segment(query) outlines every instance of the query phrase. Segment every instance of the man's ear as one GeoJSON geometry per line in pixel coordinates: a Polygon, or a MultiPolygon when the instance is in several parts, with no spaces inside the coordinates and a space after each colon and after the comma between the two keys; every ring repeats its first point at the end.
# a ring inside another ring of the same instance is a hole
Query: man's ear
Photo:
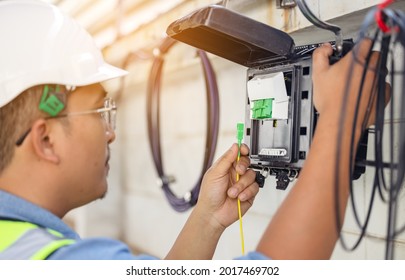
{"type": "Polygon", "coordinates": [[[55,150],[55,146],[54,144],[55,138],[52,132],[52,128],[49,124],[45,119],[38,119],[33,125],[31,129],[30,136],[33,149],[36,154],[40,159],[51,162],[57,164],[61,161],[55,150]]]}

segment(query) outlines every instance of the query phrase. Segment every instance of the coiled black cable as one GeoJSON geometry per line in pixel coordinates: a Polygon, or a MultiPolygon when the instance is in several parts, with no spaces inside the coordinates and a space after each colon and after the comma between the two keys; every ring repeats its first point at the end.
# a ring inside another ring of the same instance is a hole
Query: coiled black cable
{"type": "Polygon", "coordinates": [[[211,64],[205,52],[198,49],[198,55],[202,63],[206,87],[207,105],[207,131],[205,143],[205,149],[203,165],[199,176],[193,188],[183,197],[177,197],[170,187],[171,179],[165,173],[163,165],[162,157],[160,133],[160,99],[162,72],[165,54],[174,46],[177,41],[167,36],[162,42],[158,49],[158,53],[155,57],[149,74],[147,93],[147,118],[148,136],[154,164],[162,185],[162,188],[170,205],[178,212],[183,212],[194,206],[197,202],[201,183],[204,174],[212,164],[214,157],[217,142],[219,126],[219,99],[218,88],[215,73],[211,64]]]}

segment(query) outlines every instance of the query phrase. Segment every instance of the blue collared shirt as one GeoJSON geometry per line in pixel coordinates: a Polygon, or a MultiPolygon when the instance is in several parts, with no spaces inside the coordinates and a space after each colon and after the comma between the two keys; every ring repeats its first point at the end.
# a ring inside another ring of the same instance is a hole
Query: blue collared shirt
{"type": "MultiPolygon", "coordinates": [[[[158,258],[148,255],[133,255],[127,245],[120,241],[108,238],[82,238],[59,218],[50,212],[31,203],[23,199],[4,191],[0,190],[0,218],[14,219],[29,222],[47,228],[52,229],[62,234],[69,239],[73,239],[77,242],[59,249],[51,255],[48,259],[55,260],[142,260],[153,260],[158,258]]],[[[244,256],[237,259],[268,259],[258,252],[252,252],[244,256]]]]}

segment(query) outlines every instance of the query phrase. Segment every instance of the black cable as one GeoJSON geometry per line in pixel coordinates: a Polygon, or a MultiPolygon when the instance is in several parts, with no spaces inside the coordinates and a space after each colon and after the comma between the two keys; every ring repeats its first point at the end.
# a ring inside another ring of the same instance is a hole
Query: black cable
{"type": "MultiPolygon", "coordinates": [[[[381,164],[384,162],[383,153],[383,143],[384,125],[384,121],[383,117],[377,117],[375,124],[375,155],[377,164],[376,165],[376,172],[377,180],[380,192],[380,196],[383,201],[387,200],[383,196],[382,190],[388,191],[389,189],[386,178],[385,179],[384,166],[381,164]],[[383,188],[381,190],[381,184],[383,188]]],[[[384,116],[385,94],[385,76],[379,77],[378,90],[379,93],[377,98],[376,111],[376,116],[384,116]]],[[[380,56],[380,69],[385,66],[387,62],[388,50],[391,38],[391,36],[383,36],[381,41],[380,56]]]]}
{"type": "MultiPolygon", "coordinates": [[[[394,241],[397,233],[396,228],[396,224],[398,205],[398,201],[400,190],[404,177],[405,170],[404,163],[404,159],[402,158],[404,149],[401,140],[405,140],[403,131],[400,128],[400,139],[399,137],[400,148],[399,146],[400,151],[398,160],[399,166],[396,177],[394,182],[393,172],[391,169],[391,186],[389,190],[388,215],[388,220],[386,242],[386,250],[385,254],[387,259],[394,259],[394,241]]],[[[404,25],[401,22],[391,10],[387,10],[385,13],[386,17],[388,15],[393,22],[398,22],[401,27],[399,30],[403,30],[404,25]]],[[[391,131],[390,135],[391,141],[391,146],[393,143],[393,125],[391,125],[391,131]]],[[[394,112],[393,113],[394,108],[392,103],[391,108],[391,119],[393,118],[394,112]]],[[[400,107],[404,108],[404,99],[401,94],[402,103],[400,107]]],[[[401,36],[399,36],[400,40],[402,39],[402,46],[404,46],[403,42],[404,38],[401,36]]],[[[401,116],[405,115],[404,114],[402,109],[401,116]]],[[[392,159],[393,161],[393,154],[392,159]]]]}
{"type": "MultiPolygon", "coordinates": [[[[365,222],[361,224],[355,202],[352,181],[349,180],[352,207],[356,221],[361,231],[360,235],[352,248],[348,248],[340,233],[341,223],[341,216],[339,206],[339,187],[341,183],[339,178],[341,149],[340,143],[343,136],[343,125],[345,121],[344,113],[340,119],[338,138],[338,146],[336,150],[335,183],[335,200],[336,224],[342,246],[347,250],[354,250],[360,243],[365,234],[374,202],[376,191],[378,190],[381,200],[388,202],[388,221],[386,239],[386,248],[385,259],[394,259],[394,242],[396,235],[405,230],[405,224],[400,229],[396,228],[399,198],[405,175],[405,128],[403,123],[399,122],[399,135],[394,132],[394,102],[393,97],[390,106],[390,122],[388,134],[389,140],[389,163],[384,162],[383,152],[384,134],[385,89],[385,79],[387,72],[388,55],[391,55],[391,97],[396,79],[395,75],[399,75],[402,79],[402,89],[405,89],[404,72],[404,61],[401,69],[397,70],[392,50],[398,46],[405,50],[405,14],[401,11],[396,11],[386,8],[382,10],[375,8],[367,14],[360,31],[360,40],[364,39],[370,28],[375,27],[375,13],[383,13],[380,17],[388,27],[388,31],[382,32],[377,29],[373,39],[373,46],[378,40],[380,56],[376,69],[370,69],[369,62],[371,51],[368,55],[365,62],[358,61],[353,51],[355,63],[363,63],[364,72],[361,78],[360,90],[356,105],[355,116],[352,126],[352,135],[353,135],[359,111],[359,104],[366,71],[375,71],[375,76],[377,80],[376,115],[374,132],[375,144],[375,160],[373,164],[365,163],[366,165],[375,166],[375,171],[373,185],[365,222]],[[399,151],[396,159],[394,151],[394,141],[398,136],[399,151]],[[388,199],[384,196],[383,192],[388,192],[388,199]],[[389,174],[384,173],[388,167],[389,174]]],[[[353,64],[349,71],[349,80],[347,84],[342,107],[342,113],[347,103],[349,86],[351,82],[350,78],[353,72],[353,64]]],[[[401,108],[405,108],[405,99],[401,91],[400,100],[401,108]]],[[[354,156],[354,139],[352,136],[350,158],[354,156]]],[[[405,110],[400,110],[400,119],[405,118],[405,110]]],[[[354,168],[352,160],[349,165],[350,171],[354,168]]]]}
{"type": "MultiPolygon", "coordinates": [[[[376,115],[381,117],[376,118],[376,153],[378,152],[378,158],[377,162],[383,162],[383,143],[384,123],[384,119],[380,116],[384,116],[385,102],[385,76],[381,74],[378,78],[378,85],[377,83],[378,91],[376,109],[376,115]]],[[[390,44],[391,40],[391,36],[383,34],[381,42],[380,59],[379,68],[386,67],[390,44]]],[[[377,165],[380,177],[386,189],[386,182],[384,173],[384,169],[381,165],[377,165]]],[[[390,233],[390,221],[392,216],[389,213],[388,220],[388,225],[387,229],[390,233]]],[[[391,188],[389,193],[392,194],[392,181],[393,179],[391,175],[390,182],[391,188]]],[[[392,242],[388,241],[386,248],[391,248],[390,243],[392,242]]],[[[391,205],[392,198],[390,194],[389,205],[391,205]]],[[[391,234],[387,234],[387,238],[390,240],[391,234]]],[[[386,258],[391,259],[391,257],[387,257],[392,254],[386,254],[386,258]]]]}
{"type": "Polygon", "coordinates": [[[184,197],[177,197],[170,187],[171,179],[165,174],[163,165],[160,136],[160,97],[162,73],[164,62],[164,56],[177,41],[167,37],[162,42],[158,49],[159,53],[155,58],[152,65],[148,81],[147,111],[148,129],[148,135],[152,154],[155,167],[162,184],[162,188],[170,204],[176,211],[183,212],[195,205],[198,199],[200,189],[200,185],[204,174],[211,165],[213,160],[217,143],[219,124],[219,99],[218,88],[214,71],[212,66],[205,52],[200,50],[198,52],[203,68],[206,87],[207,103],[207,130],[203,166],[200,174],[195,184],[188,194],[184,197]]]}
{"type": "MultiPolygon", "coordinates": [[[[389,52],[391,56],[391,67],[390,71],[391,97],[396,80],[395,75],[402,77],[402,88],[405,88],[404,71],[404,61],[401,69],[397,70],[396,61],[394,58],[393,50],[400,44],[404,50],[405,42],[405,15],[400,11],[393,11],[385,8],[384,12],[386,20],[391,22],[391,32],[387,34],[377,35],[381,30],[377,30],[373,40],[373,44],[378,41],[382,44],[379,51],[383,60],[374,71],[379,80],[378,89],[376,123],[374,130],[376,140],[375,143],[375,162],[363,162],[366,165],[375,167],[375,173],[370,200],[364,224],[360,223],[357,212],[352,184],[350,180],[350,186],[351,202],[356,221],[361,231],[360,235],[353,247],[349,249],[340,235],[340,240],[345,250],[353,250],[358,246],[365,235],[371,211],[373,207],[376,190],[378,190],[382,201],[388,203],[389,208],[386,239],[386,259],[390,259],[394,258],[394,248],[393,243],[397,235],[405,230],[405,225],[397,229],[396,227],[399,195],[402,189],[401,186],[404,180],[405,166],[405,129],[404,124],[400,122],[398,142],[400,152],[396,162],[394,156],[394,140],[398,136],[394,131],[394,100],[392,100],[390,105],[389,140],[390,147],[389,152],[389,163],[384,163],[383,152],[384,118],[385,90],[385,81],[387,58],[389,52]],[[389,181],[385,180],[384,170],[389,170],[389,181]],[[388,192],[388,198],[385,198],[383,192],[388,192]]],[[[367,30],[374,21],[374,16],[377,11],[375,8],[367,17],[360,33],[360,38],[364,38],[367,30]]],[[[338,207],[338,195],[339,178],[335,178],[336,207],[336,219],[338,228],[341,228],[340,219],[340,210],[338,207]]],[[[401,108],[405,108],[405,98],[401,97],[401,108]]],[[[404,109],[401,112],[400,120],[405,117],[404,109]]],[[[357,119],[358,109],[358,103],[357,101],[355,115],[357,119]]],[[[364,64],[364,68],[368,68],[368,63],[369,57],[364,64]]],[[[363,78],[361,84],[365,83],[363,78]]],[[[339,137],[343,137],[340,132],[339,137]]],[[[354,151],[352,149],[351,157],[354,151]]]]}
{"type": "MultiPolygon", "coordinates": [[[[398,235],[405,231],[405,224],[400,227],[400,228],[396,230],[395,235],[398,235]]],[[[395,182],[398,188],[398,193],[399,195],[401,184],[401,182],[397,181],[399,182],[395,182]]],[[[402,97],[402,95],[401,94],[402,103],[401,109],[402,108],[403,108],[405,102],[405,98],[402,97]]],[[[403,140],[402,142],[398,142],[402,144],[401,145],[402,151],[405,151],[404,146],[405,144],[403,140]]],[[[402,126],[404,126],[401,122],[400,125],[400,132],[404,130],[405,128],[402,126]]],[[[405,87],[405,82],[403,78],[402,80],[402,89],[404,89],[405,87]]],[[[400,152],[399,154],[400,160],[403,160],[403,153],[400,152]]],[[[400,36],[400,38],[404,39],[405,36],[400,36]]],[[[404,68],[405,64],[404,61],[402,65],[404,68]]],[[[403,111],[401,111],[401,115],[404,115],[403,111]]],[[[405,28],[401,28],[401,30],[405,30],[405,28]]],[[[405,16],[402,17],[405,19],[405,16]]],[[[405,138],[401,138],[402,140],[405,138]]],[[[402,43],[403,45],[405,44],[403,43],[402,43]]]]}
{"type": "MultiPolygon", "coordinates": [[[[339,175],[340,167],[338,163],[340,162],[340,155],[341,147],[342,146],[338,145],[337,150],[336,170],[335,183],[335,197],[336,225],[340,236],[340,240],[343,248],[351,251],[356,249],[365,235],[367,226],[370,218],[371,212],[371,205],[373,204],[375,191],[373,191],[367,212],[366,219],[362,226],[357,213],[357,208],[355,204],[353,188],[352,182],[353,181],[349,180],[349,187],[351,202],[355,218],[358,225],[361,229],[360,237],[354,243],[353,247],[349,248],[344,239],[340,234],[340,229],[342,225],[340,222],[341,219],[340,214],[341,210],[339,204],[339,175]]],[[[366,60],[363,67],[365,69],[362,74],[360,86],[359,90],[359,94],[356,101],[356,108],[352,125],[352,135],[351,142],[354,143],[354,135],[358,116],[359,112],[358,111],[360,103],[363,90],[366,71],[369,67],[369,60],[371,56],[371,50],[367,56],[366,60]]],[[[338,143],[342,143],[344,117],[342,113],[339,130],[338,137],[338,143]]],[[[344,110],[346,106],[348,95],[350,84],[351,83],[347,83],[345,93],[342,110],[344,110]]],[[[353,144],[352,144],[350,151],[350,157],[348,158],[352,159],[355,151],[353,144]]],[[[353,169],[353,164],[351,159],[348,168],[349,174],[351,174],[353,169]]],[[[347,75],[350,77],[353,75],[353,62],[347,75]]],[[[371,111],[371,102],[369,102],[367,112],[371,111]]],[[[354,63],[359,63],[358,59],[354,59],[354,63]]],[[[356,55],[354,49],[353,54],[354,58],[356,55]]],[[[364,128],[365,126],[363,122],[362,127],[364,128]]],[[[367,121],[367,115],[364,120],[367,121]]]]}
{"type": "MultiPolygon", "coordinates": [[[[357,207],[356,207],[354,194],[352,181],[350,179],[350,197],[351,203],[353,210],[354,215],[357,225],[362,229],[361,234],[353,249],[357,248],[366,231],[369,220],[371,213],[375,192],[374,187],[372,193],[370,200],[369,206],[367,211],[366,220],[362,226],[358,214],[357,207]]],[[[359,91],[360,93],[357,98],[356,105],[355,116],[352,125],[352,132],[351,143],[355,143],[354,142],[355,132],[359,111],[359,107],[363,90],[366,71],[363,71],[359,91]]],[[[367,111],[362,126],[362,131],[365,131],[365,133],[369,133],[366,130],[366,122],[370,116],[372,109],[372,101],[376,97],[373,92],[372,95],[367,106],[367,111]]],[[[364,65],[364,69],[369,69],[369,61],[373,52],[370,51],[367,56],[364,65]]],[[[354,145],[352,144],[350,151],[350,159],[353,158],[356,150],[354,145]]],[[[353,161],[350,161],[349,168],[351,173],[353,169],[353,161]]],[[[374,44],[373,42],[369,50],[373,49],[374,44]]],[[[374,37],[378,36],[377,32],[374,37]]],[[[377,76],[379,75],[377,71],[377,76]]]]}
{"type": "Polygon", "coordinates": [[[296,3],[298,6],[303,15],[315,26],[322,29],[328,30],[334,33],[336,37],[336,46],[338,54],[341,55],[343,50],[343,38],[342,34],[341,29],[339,26],[327,23],[321,20],[312,13],[305,0],[296,0],[296,3]]]}

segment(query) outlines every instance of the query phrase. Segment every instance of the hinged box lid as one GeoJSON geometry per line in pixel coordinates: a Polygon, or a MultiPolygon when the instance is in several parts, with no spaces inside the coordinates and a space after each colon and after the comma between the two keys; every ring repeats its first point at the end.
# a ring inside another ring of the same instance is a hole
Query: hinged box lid
{"type": "Polygon", "coordinates": [[[167,29],[167,33],[170,37],[229,60],[247,67],[252,67],[263,64],[276,58],[285,59],[289,58],[294,53],[294,41],[288,34],[265,24],[252,19],[218,5],[212,5],[200,9],[170,24],[167,29]]]}

